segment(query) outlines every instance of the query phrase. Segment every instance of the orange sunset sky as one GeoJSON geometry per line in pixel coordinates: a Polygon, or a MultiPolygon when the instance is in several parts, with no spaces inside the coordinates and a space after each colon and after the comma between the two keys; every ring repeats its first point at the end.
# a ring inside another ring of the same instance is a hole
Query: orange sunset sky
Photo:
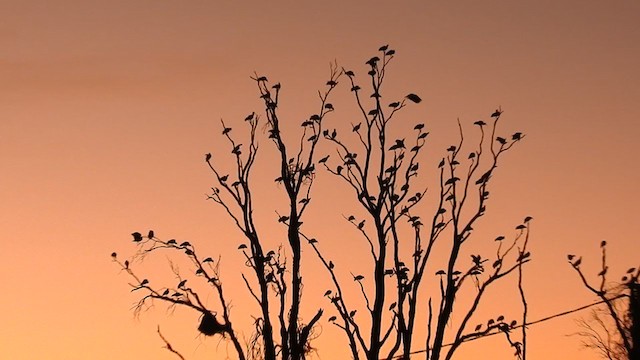
{"type": "MultiPolygon", "coordinates": [[[[500,1],[257,1],[83,0],[36,1],[0,0],[0,219],[1,239],[0,354],[1,359],[178,359],[166,350],[155,332],[157,325],[188,360],[234,358],[230,343],[197,335],[197,314],[181,309],[171,313],[160,303],[136,319],[130,308],[137,298],[126,283],[131,280],[109,258],[114,250],[124,259],[135,252],[130,233],[154,229],[158,237],[190,240],[203,252],[222,259],[222,279],[233,305],[232,318],[247,337],[251,331],[251,316],[259,311],[248,295],[239,273],[249,272],[236,248],[243,239],[218,206],[204,199],[214,180],[202,159],[211,151],[218,166],[228,166],[229,152],[220,135],[220,118],[240,130],[244,115],[262,109],[254,82],[248,78],[256,71],[282,83],[282,117],[297,132],[301,120],[318,110],[317,92],[328,78],[330,60],[364,75],[364,62],[386,43],[398,52],[389,68],[387,91],[390,101],[412,92],[421,95],[423,102],[406,108],[399,119],[399,132],[423,121],[431,132],[420,180],[429,185],[436,179],[435,167],[448,145],[457,142],[457,117],[471,132],[473,120],[487,118],[500,105],[504,111],[500,126],[505,135],[521,130],[527,137],[503,158],[495,177],[488,212],[480,231],[489,239],[501,234],[510,235],[526,215],[533,216],[531,248],[534,257],[525,272],[531,321],[595,301],[566,261],[568,252],[584,255],[584,269],[594,280],[599,269],[599,241],[607,239],[612,279],[638,263],[638,240],[640,96],[640,0],[500,1]]],[[[356,210],[356,203],[331,201],[349,192],[345,185],[319,173],[312,207],[304,223],[344,272],[366,269],[367,257],[358,255],[363,243],[341,217],[356,210]]],[[[529,359],[598,359],[595,353],[581,348],[575,320],[588,314],[588,310],[529,328],[529,359]]],[[[274,246],[284,240],[275,212],[284,210],[284,194],[274,182],[273,147],[264,137],[254,176],[256,188],[260,225],[274,246]]],[[[322,297],[328,282],[311,251],[306,252],[304,316],[310,317],[321,306],[331,315],[331,304],[322,297]]],[[[456,359],[514,359],[505,339],[496,336],[463,345],[456,359]]],[[[316,359],[349,358],[342,334],[323,319],[316,359]]],[[[490,317],[500,311],[517,318],[517,293],[510,289],[489,294],[483,311],[490,317]]],[[[348,126],[353,108],[348,88],[339,86],[333,96],[337,111],[325,120],[333,126],[348,126]]],[[[174,281],[163,255],[135,267],[153,282],[174,281]]],[[[478,238],[477,248],[492,253],[494,244],[478,238]]],[[[212,293],[206,301],[216,304],[212,293]]]]}

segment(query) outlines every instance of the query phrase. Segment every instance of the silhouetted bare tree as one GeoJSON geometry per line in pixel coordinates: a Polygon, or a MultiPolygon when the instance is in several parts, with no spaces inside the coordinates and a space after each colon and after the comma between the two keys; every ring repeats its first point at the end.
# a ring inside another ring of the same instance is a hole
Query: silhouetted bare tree
{"type": "Polygon", "coordinates": [[[579,276],[584,286],[602,301],[603,307],[592,311],[590,318],[578,320],[578,324],[583,329],[576,334],[582,336],[584,346],[598,351],[602,358],[612,360],[640,359],[640,351],[638,334],[640,305],[638,295],[638,278],[640,274],[640,268],[629,268],[618,282],[607,281],[608,270],[609,270],[606,257],[607,242],[603,240],[600,244],[601,252],[601,268],[598,274],[599,280],[596,285],[588,280],[581,267],[582,257],[572,254],[568,255],[568,261],[579,276]]]}
{"type": "Polygon", "coordinates": [[[256,321],[254,338],[243,348],[232,325],[218,270],[219,262],[209,258],[202,260],[192,244],[159,240],[152,231],[146,237],[137,232],[132,235],[138,246],[137,258],[162,250],[177,251],[190,259],[196,268],[195,275],[205,277],[218,295],[223,322],[219,324],[216,312],[203,305],[197,292],[188,286],[185,277],[175,288],[155,287],[134,273],[130,263],[113,259],[136,280],[130,286],[143,294],[136,309],[143,309],[147,301],[160,300],[172,305],[189,307],[203,314],[199,330],[206,335],[222,334],[232,341],[240,359],[304,359],[310,351],[314,328],[324,313],[318,308],[308,322],[302,322],[302,246],[310,246],[324,266],[333,286],[324,293],[336,312],[328,321],[344,331],[353,359],[409,359],[411,353],[420,348],[428,360],[450,359],[464,342],[495,333],[504,333],[517,358],[526,358],[526,328],[517,326],[519,321],[526,323],[527,305],[523,283],[523,266],[531,259],[528,247],[531,217],[527,217],[515,227],[512,235],[496,237],[493,254],[472,253],[469,246],[475,239],[474,228],[487,213],[491,184],[503,155],[525,137],[518,131],[507,137],[498,136],[498,125],[503,113],[499,107],[484,120],[474,121],[474,135],[468,135],[458,120],[459,139],[447,149],[437,168],[438,190],[433,194],[416,181],[429,133],[426,124],[416,124],[413,133],[394,138],[391,130],[404,107],[422,102],[420,96],[411,93],[389,103],[382,103],[383,84],[395,51],[384,45],[368,62],[362,88],[354,71],[332,64],[325,90],[319,91],[319,109],[304,120],[300,134],[283,134],[279,110],[281,85],[256,74],[253,78],[264,105],[264,118],[254,112],[244,119],[250,135],[242,142],[232,135],[232,128],[222,122],[222,134],[227,140],[236,167],[228,171],[215,165],[216,156],[207,153],[205,159],[217,182],[208,198],[221,206],[246,240],[239,246],[253,275],[242,275],[247,289],[262,311],[256,321]],[[368,274],[350,274],[354,285],[343,280],[346,266],[337,266],[313,235],[302,231],[302,220],[310,204],[315,175],[320,166],[347,186],[365,217],[344,216],[368,247],[371,267],[368,274]],[[287,199],[287,211],[276,218],[287,230],[286,243],[274,245],[267,242],[255,224],[252,180],[251,176],[258,150],[258,128],[262,122],[277,151],[279,175],[276,180],[287,199]],[[518,278],[518,291],[522,302],[522,312],[509,319],[501,314],[483,321],[474,316],[486,297],[487,290],[512,273],[518,278]],[[329,100],[339,81],[346,78],[361,120],[352,124],[350,135],[339,134],[337,128],[328,127],[325,118],[336,110],[329,100]],[[345,288],[353,286],[360,291],[365,309],[345,299],[345,288]],[[423,286],[428,266],[443,266],[435,274],[436,289],[423,286]],[[319,155],[318,145],[323,143],[333,149],[335,159],[319,155]],[[420,204],[428,198],[437,204],[433,213],[427,214],[420,204]],[[433,255],[437,246],[447,254],[444,264],[439,264],[433,255]],[[416,340],[417,328],[426,330],[425,338],[416,340]],[[358,311],[367,313],[366,321],[355,318],[358,311]],[[425,318],[417,316],[420,308],[429,310],[425,318]],[[469,305],[456,301],[463,297],[470,299],[469,305]],[[470,324],[482,321],[471,330],[470,324]]]}

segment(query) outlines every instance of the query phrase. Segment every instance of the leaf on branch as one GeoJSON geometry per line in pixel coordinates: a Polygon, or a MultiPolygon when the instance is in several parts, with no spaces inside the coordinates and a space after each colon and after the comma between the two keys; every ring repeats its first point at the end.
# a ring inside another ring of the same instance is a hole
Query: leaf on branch
{"type": "Polygon", "coordinates": [[[116,252],[112,252],[111,257],[115,259],[116,257],[117,259],[117,253],[116,252]]]}
{"type": "Polygon", "coordinates": [[[415,125],[414,129],[417,130],[421,130],[426,126],[422,123],[415,125]]]}
{"type": "Polygon", "coordinates": [[[232,154],[239,155],[237,156],[241,155],[241,151],[240,148],[242,145],[243,144],[239,144],[235,146],[232,151],[232,154]]]}
{"type": "Polygon", "coordinates": [[[220,181],[222,182],[226,182],[229,176],[230,175],[225,175],[221,177],[220,176],[220,181]]]}
{"type": "Polygon", "coordinates": [[[360,281],[364,279],[364,276],[362,275],[356,275],[358,276],[354,276],[354,281],[360,281]]]}
{"type": "Polygon", "coordinates": [[[477,120],[479,121],[474,122],[474,125],[477,125],[482,127],[483,126],[487,124],[483,121],[481,120],[477,120]]]}
{"type": "Polygon", "coordinates": [[[326,85],[333,87],[337,85],[337,82],[333,80],[328,80],[330,81],[327,81],[326,85]]]}
{"type": "Polygon", "coordinates": [[[386,50],[385,55],[390,56],[394,55],[395,54],[395,50],[391,49],[387,51],[386,50]]]}
{"type": "Polygon", "coordinates": [[[496,237],[495,241],[501,241],[505,239],[505,236],[500,236],[496,237]]]}
{"type": "Polygon", "coordinates": [[[334,322],[337,318],[336,316],[332,316],[327,320],[330,322],[334,322]]]}
{"type": "Polygon", "coordinates": [[[325,162],[329,159],[330,155],[328,155],[324,157],[319,160],[318,163],[327,163],[325,162]]]}
{"type": "Polygon", "coordinates": [[[170,291],[169,289],[165,289],[163,293],[162,292],[162,296],[166,296],[168,295],[170,291]]]}
{"type": "Polygon", "coordinates": [[[133,237],[133,241],[135,242],[139,242],[143,240],[141,233],[137,232],[135,232],[131,234],[133,237]]]}
{"type": "Polygon", "coordinates": [[[187,241],[186,241],[182,243],[181,242],[180,247],[187,247],[192,245],[187,241]]]}
{"type": "Polygon", "coordinates": [[[526,226],[522,224],[520,226],[519,224],[516,228],[516,230],[521,230],[526,228],[526,226]]]}
{"type": "Polygon", "coordinates": [[[324,293],[323,297],[324,295],[325,297],[330,295],[332,292],[332,290],[328,290],[324,293]]]}
{"type": "Polygon", "coordinates": [[[362,230],[365,224],[365,220],[363,220],[357,225],[358,229],[362,230]]]}
{"type": "Polygon", "coordinates": [[[264,76],[262,76],[256,79],[258,80],[256,81],[261,82],[265,82],[269,80],[264,76]]]}
{"type": "Polygon", "coordinates": [[[252,113],[247,116],[246,116],[244,120],[247,121],[249,121],[253,119],[255,115],[255,112],[252,112],[252,113]]]}
{"type": "Polygon", "coordinates": [[[391,305],[390,303],[389,310],[393,310],[397,305],[396,301],[395,303],[394,301],[391,305]]]}
{"type": "Polygon", "coordinates": [[[143,279],[140,284],[140,286],[144,286],[148,284],[149,283],[148,279],[143,279]]]}
{"type": "Polygon", "coordinates": [[[238,246],[238,248],[239,250],[244,249],[248,248],[247,247],[247,246],[246,244],[242,244],[238,246]]]}
{"type": "Polygon", "coordinates": [[[499,117],[501,115],[502,111],[500,109],[496,109],[498,110],[495,110],[495,112],[491,114],[491,117],[499,117]]]}
{"type": "Polygon", "coordinates": [[[357,132],[360,128],[361,127],[361,123],[357,123],[359,124],[354,125],[352,129],[353,132],[357,132]]]}
{"type": "Polygon", "coordinates": [[[411,94],[406,95],[406,98],[415,103],[420,103],[422,100],[419,96],[413,93],[409,93],[411,94]]]}
{"type": "Polygon", "coordinates": [[[306,140],[309,141],[315,141],[317,139],[317,135],[313,135],[311,136],[306,140]]]}
{"type": "Polygon", "coordinates": [[[501,137],[496,137],[496,141],[503,145],[506,144],[506,139],[505,139],[501,137]]]}
{"type": "Polygon", "coordinates": [[[329,261],[329,268],[332,269],[335,267],[334,263],[331,261],[329,261]]]}
{"type": "Polygon", "coordinates": [[[418,137],[418,139],[422,139],[426,138],[429,134],[429,132],[424,132],[426,133],[421,133],[418,137]]]}
{"type": "Polygon", "coordinates": [[[355,220],[355,216],[351,215],[348,217],[348,221],[352,222],[353,221],[355,220]]]}
{"type": "Polygon", "coordinates": [[[385,52],[388,48],[389,45],[387,44],[388,45],[384,45],[379,48],[379,51],[385,52]]]}
{"type": "Polygon", "coordinates": [[[181,281],[180,281],[177,287],[178,288],[183,288],[185,285],[187,281],[186,279],[181,281]]]}
{"type": "Polygon", "coordinates": [[[349,313],[349,317],[353,318],[356,314],[357,312],[357,310],[353,310],[349,313]]]}
{"type": "Polygon", "coordinates": [[[212,156],[211,153],[207,153],[205,156],[205,161],[208,162],[209,162],[212,156]]]}
{"type": "Polygon", "coordinates": [[[232,128],[225,127],[222,132],[223,135],[225,135],[229,133],[232,129],[232,128]]]}
{"type": "Polygon", "coordinates": [[[345,71],[344,74],[349,77],[355,76],[355,73],[353,71],[349,70],[347,71],[345,71]]]}
{"type": "Polygon", "coordinates": [[[361,89],[358,85],[356,85],[352,87],[351,90],[352,91],[357,91],[361,89]]]}
{"type": "Polygon", "coordinates": [[[438,167],[439,168],[441,168],[445,165],[445,161],[446,160],[442,159],[439,164],[438,167]]]}
{"type": "Polygon", "coordinates": [[[324,105],[324,108],[328,110],[334,110],[334,108],[332,104],[330,103],[328,103],[324,105]]]}
{"type": "Polygon", "coordinates": [[[213,262],[213,259],[211,257],[207,257],[207,258],[202,261],[204,262],[202,263],[213,262]]]}
{"type": "Polygon", "coordinates": [[[311,244],[317,243],[318,241],[314,238],[310,239],[307,241],[311,244]]]}
{"type": "Polygon", "coordinates": [[[400,106],[400,102],[393,102],[388,105],[388,106],[392,108],[396,108],[400,106]]]}
{"type": "Polygon", "coordinates": [[[341,174],[341,173],[343,169],[343,167],[341,166],[337,166],[336,171],[337,174],[341,174]]]}
{"type": "Polygon", "coordinates": [[[517,132],[512,135],[512,140],[517,141],[522,139],[523,135],[521,132],[517,132]]]}
{"type": "Polygon", "coordinates": [[[378,110],[377,109],[373,109],[369,111],[368,114],[368,115],[373,116],[378,114],[378,110]]]}

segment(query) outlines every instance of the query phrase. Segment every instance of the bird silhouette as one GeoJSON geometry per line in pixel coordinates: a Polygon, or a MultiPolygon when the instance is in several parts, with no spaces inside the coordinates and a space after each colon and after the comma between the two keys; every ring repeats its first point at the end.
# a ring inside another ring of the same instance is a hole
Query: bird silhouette
{"type": "Polygon", "coordinates": [[[411,94],[406,95],[406,98],[415,103],[420,103],[422,100],[419,96],[413,93],[409,93],[411,94]]]}

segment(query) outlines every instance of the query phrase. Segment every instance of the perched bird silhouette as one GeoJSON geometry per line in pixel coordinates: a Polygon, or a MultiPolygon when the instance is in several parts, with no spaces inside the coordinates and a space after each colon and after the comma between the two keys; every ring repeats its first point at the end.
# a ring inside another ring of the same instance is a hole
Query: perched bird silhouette
{"type": "Polygon", "coordinates": [[[409,93],[411,94],[406,95],[406,98],[415,103],[420,103],[422,100],[419,96],[413,93],[409,93]]]}
{"type": "Polygon", "coordinates": [[[404,149],[405,147],[404,139],[396,139],[395,142],[395,144],[390,147],[389,150],[391,150],[404,149]]]}

